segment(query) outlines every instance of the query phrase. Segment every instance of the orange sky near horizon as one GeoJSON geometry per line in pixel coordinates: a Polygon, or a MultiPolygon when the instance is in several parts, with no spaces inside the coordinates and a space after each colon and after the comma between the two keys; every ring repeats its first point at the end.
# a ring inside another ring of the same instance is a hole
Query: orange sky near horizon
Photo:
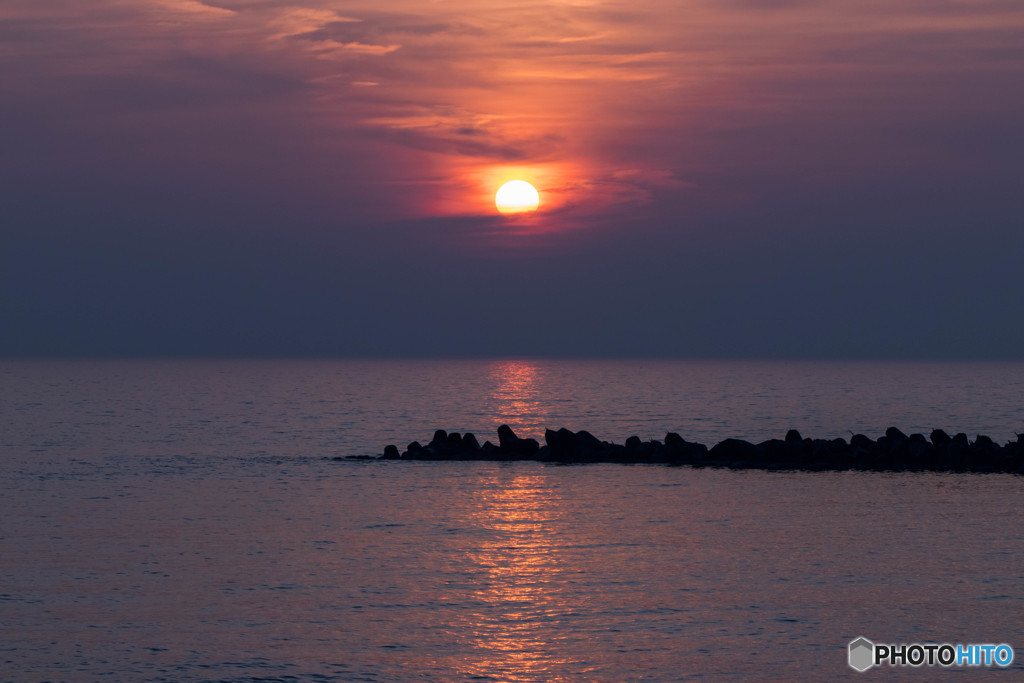
{"type": "MultiPolygon", "coordinates": [[[[232,118],[259,117],[265,126],[296,131],[280,136],[309,135],[322,155],[302,180],[316,192],[359,195],[380,217],[492,216],[494,190],[507,179],[520,178],[535,184],[543,197],[543,214],[562,227],[585,224],[589,216],[642,207],[658,194],[742,201],[743,188],[711,189],[699,178],[729,168],[773,170],[771,164],[808,166],[800,172],[818,180],[876,164],[878,154],[851,144],[831,168],[827,158],[806,153],[811,145],[831,145],[837,128],[795,127],[792,158],[758,152],[759,138],[729,150],[716,149],[714,140],[741,130],[769,129],[794,117],[828,118],[853,139],[862,123],[857,100],[886,101],[894,117],[940,83],[951,64],[932,60],[922,46],[941,39],[958,51],[957,69],[989,71],[1007,66],[984,58],[1024,30],[1024,14],[1006,1],[964,0],[914,1],[848,0],[826,3],[771,0],[518,3],[504,0],[439,2],[303,0],[299,2],[236,0],[55,0],[8,0],[0,10],[0,20],[64,35],[62,42],[6,41],[2,52],[24,66],[11,80],[16,94],[55,88],[81,90],[84,100],[95,83],[125,101],[110,118],[84,110],[76,125],[130,132],[145,129],[146,146],[202,120],[230,127],[232,118]],[[129,97],[119,90],[140,77],[153,85],[205,92],[192,100],[129,97]],[[228,98],[209,95],[223,80],[245,105],[241,111],[228,98]]],[[[885,163],[913,165],[956,163],[924,148],[907,150],[885,163]]],[[[197,152],[168,146],[156,153],[170,157],[197,152]]],[[[949,97],[949,106],[970,109],[973,103],[949,97]]]]}

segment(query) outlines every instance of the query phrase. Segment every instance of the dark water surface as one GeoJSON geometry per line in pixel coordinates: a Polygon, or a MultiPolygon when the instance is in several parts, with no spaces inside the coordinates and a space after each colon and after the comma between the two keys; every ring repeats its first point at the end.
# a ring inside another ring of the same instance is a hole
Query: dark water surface
{"type": "Polygon", "coordinates": [[[890,423],[912,432],[938,427],[1007,439],[1024,429],[1024,366],[1016,364],[725,363],[415,361],[399,362],[37,362],[0,363],[0,513],[0,680],[336,680],[653,681],[732,677],[822,680],[848,674],[845,645],[859,634],[881,642],[1009,642],[1018,652],[1013,671],[885,670],[886,677],[1018,677],[1024,667],[1024,478],[1007,475],[740,472],[652,466],[367,462],[335,462],[330,456],[379,452],[384,443],[428,438],[435,427],[488,433],[503,421],[534,437],[546,426],[589,429],[602,438],[659,437],[669,429],[706,444],[731,436],[763,440],[796,426],[808,436],[843,436],[849,429],[877,436],[890,423]]]}

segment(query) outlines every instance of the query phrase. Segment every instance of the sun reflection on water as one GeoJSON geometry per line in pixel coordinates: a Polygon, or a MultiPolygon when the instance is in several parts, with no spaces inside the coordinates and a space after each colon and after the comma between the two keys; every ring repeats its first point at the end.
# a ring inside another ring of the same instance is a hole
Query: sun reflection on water
{"type": "Polygon", "coordinates": [[[542,370],[538,364],[528,361],[500,361],[493,364],[489,369],[489,380],[492,387],[489,403],[489,412],[495,420],[495,427],[501,424],[508,424],[521,437],[530,437],[542,439],[547,417],[550,413],[550,405],[545,399],[542,387],[542,370]]]}
{"type": "MultiPolygon", "coordinates": [[[[548,640],[553,626],[573,610],[563,598],[564,568],[559,560],[559,548],[551,524],[558,516],[558,503],[541,475],[514,475],[509,479],[499,473],[482,487],[473,520],[483,533],[480,545],[469,552],[467,560],[478,568],[481,578],[472,596],[478,607],[470,617],[468,634],[476,656],[465,663],[465,674],[509,681],[543,681],[561,680],[560,671],[565,671],[568,661],[557,654],[561,650],[548,640]]],[[[581,663],[577,662],[573,664],[578,671],[581,663]]]]}

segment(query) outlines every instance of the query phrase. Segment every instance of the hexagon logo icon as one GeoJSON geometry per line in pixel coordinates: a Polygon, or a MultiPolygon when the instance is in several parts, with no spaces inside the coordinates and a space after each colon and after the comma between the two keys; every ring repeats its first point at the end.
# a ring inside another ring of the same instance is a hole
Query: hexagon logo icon
{"type": "Polygon", "coordinates": [[[850,666],[859,672],[863,672],[870,668],[874,665],[873,658],[874,643],[863,637],[860,637],[849,643],[849,657],[848,661],[850,666]]]}

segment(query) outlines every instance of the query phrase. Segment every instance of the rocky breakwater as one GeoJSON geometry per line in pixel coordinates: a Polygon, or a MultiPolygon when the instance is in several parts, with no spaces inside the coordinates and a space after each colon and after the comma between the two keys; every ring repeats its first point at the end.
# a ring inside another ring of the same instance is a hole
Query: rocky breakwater
{"type": "Polygon", "coordinates": [[[893,426],[876,440],[857,433],[849,440],[838,438],[828,440],[804,438],[795,430],[790,430],[783,439],[772,439],[758,443],[737,439],[726,439],[709,448],[702,444],[687,441],[675,433],[668,433],[663,440],[644,441],[633,435],[621,445],[601,440],[585,430],[574,432],[567,429],[546,430],[544,446],[533,438],[519,438],[508,425],[498,428],[498,443],[480,443],[472,433],[461,434],[437,429],[428,445],[412,441],[403,452],[393,445],[386,446],[382,459],[397,460],[475,460],[496,461],[529,460],[558,463],[646,463],[744,469],[834,471],[842,470],[996,472],[1024,474],[1024,434],[1001,446],[985,435],[978,435],[972,442],[963,432],[952,436],[939,429],[933,430],[929,437],[916,433],[908,435],[893,426]]]}

